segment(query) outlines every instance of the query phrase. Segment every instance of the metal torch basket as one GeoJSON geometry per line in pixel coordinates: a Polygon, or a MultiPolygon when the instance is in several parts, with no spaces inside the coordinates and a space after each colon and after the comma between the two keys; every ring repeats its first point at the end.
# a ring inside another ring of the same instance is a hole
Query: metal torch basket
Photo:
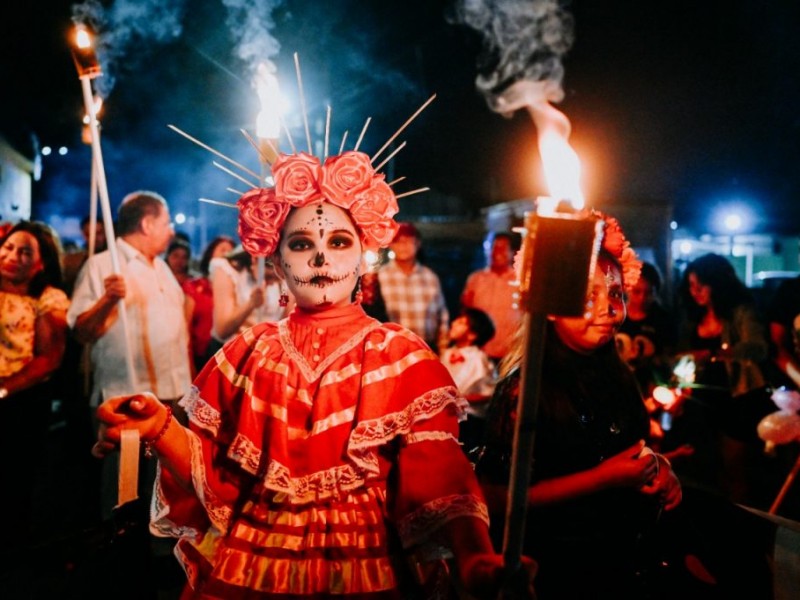
{"type": "Polygon", "coordinates": [[[602,220],[570,213],[556,213],[546,216],[528,212],[525,217],[526,234],[522,246],[523,269],[519,280],[523,306],[527,312],[549,315],[576,316],[583,314],[588,286],[593,275],[601,239],[602,220]]]}

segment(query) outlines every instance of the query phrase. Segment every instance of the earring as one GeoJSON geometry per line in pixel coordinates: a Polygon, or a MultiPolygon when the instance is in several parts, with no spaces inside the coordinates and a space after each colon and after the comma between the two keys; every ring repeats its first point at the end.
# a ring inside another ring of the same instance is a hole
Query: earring
{"type": "Polygon", "coordinates": [[[363,300],[363,294],[361,285],[362,283],[362,278],[359,276],[357,279],[356,285],[354,291],[354,302],[357,304],[361,304],[363,300]]]}
{"type": "Polygon", "coordinates": [[[288,295],[282,283],[280,287],[279,306],[284,308],[288,305],[289,301],[288,295]]]}

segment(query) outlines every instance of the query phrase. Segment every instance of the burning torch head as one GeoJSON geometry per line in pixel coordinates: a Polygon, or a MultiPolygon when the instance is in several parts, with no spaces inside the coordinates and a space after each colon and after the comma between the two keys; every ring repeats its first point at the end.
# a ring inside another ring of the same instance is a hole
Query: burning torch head
{"type": "Polygon", "coordinates": [[[71,52],[80,78],[87,78],[92,79],[102,75],[102,70],[94,49],[92,36],[88,29],[83,25],[77,25],[75,29],[75,42],[71,52]]]}

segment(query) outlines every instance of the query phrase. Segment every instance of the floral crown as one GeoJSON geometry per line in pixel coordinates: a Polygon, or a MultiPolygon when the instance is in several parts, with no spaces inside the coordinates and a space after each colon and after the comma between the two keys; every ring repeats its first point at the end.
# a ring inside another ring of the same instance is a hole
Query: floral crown
{"type": "Polygon", "coordinates": [[[605,223],[603,236],[602,247],[618,261],[622,269],[622,276],[625,289],[629,292],[639,280],[642,268],[642,263],[626,238],[619,223],[615,218],[595,210],[590,213],[605,223]]]}
{"type": "Polygon", "coordinates": [[[393,219],[399,209],[395,194],[384,180],[385,176],[376,172],[368,155],[357,151],[347,151],[328,158],[321,164],[318,158],[304,152],[293,154],[280,154],[271,166],[274,188],[255,188],[241,196],[237,203],[239,210],[238,233],[244,248],[253,256],[270,256],[277,249],[281,230],[291,209],[325,201],[346,210],[362,234],[365,247],[374,250],[387,245],[392,241],[399,226],[393,219]]]}

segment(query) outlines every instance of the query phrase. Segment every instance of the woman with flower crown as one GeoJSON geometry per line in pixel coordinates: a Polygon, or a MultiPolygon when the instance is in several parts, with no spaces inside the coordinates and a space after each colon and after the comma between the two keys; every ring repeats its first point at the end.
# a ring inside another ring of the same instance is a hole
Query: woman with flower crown
{"type": "MultiPolygon", "coordinates": [[[[614,335],[626,317],[624,293],[637,282],[641,265],[616,220],[595,212],[605,223],[604,237],[582,317],[548,317],[540,382],[540,394],[523,551],[539,564],[535,587],[538,599],[656,599],[693,597],[716,598],[739,597],[730,590],[746,591],[742,597],[764,597],[766,566],[735,542],[751,523],[732,507],[692,496],[692,514],[687,511],[682,488],[667,459],[648,448],[649,420],[635,377],[617,352],[614,335]],[[737,570],[749,576],[737,581],[739,588],[726,587],[737,570]],[[706,548],[716,546],[710,560],[706,548]],[[662,532],[672,530],[669,540],[662,532]]],[[[498,547],[502,538],[501,517],[505,512],[515,417],[520,381],[521,343],[517,343],[500,365],[501,377],[488,410],[486,442],[476,457],[476,468],[490,511],[493,540],[498,547]]]]}
{"type": "Polygon", "coordinates": [[[137,428],[147,449],[159,456],[160,470],[153,502],[151,528],[160,535],[179,537],[176,553],[188,575],[187,598],[418,598],[405,551],[451,549],[462,584],[475,596],[493,596],[501,570],[501,559],[493,552],[488,534],[486,506],[470,466],[457,443],[457,420],[466,407],[446,370],[420,338],[399,326],[368,318],[358,302],[358,280],[364,268],[364,251],[385,245],[395,236],[396,197],[365,154],[352,150],[320,162],[309,154],[280,155],[272,166],[275,188],[251,190],[239,200],[240,234],[245,249],[255,256],[272,256],[277,271],[296,300],[296,309],[283,321],[258,324],[227,343],[203,369],[182,402],[190,418],[190,428],[182,428],[156,399],[143,395],[111,399],[98,409],[104,424],[95,453],[109,452],[116,447],[122,429],[137,428]]]}

